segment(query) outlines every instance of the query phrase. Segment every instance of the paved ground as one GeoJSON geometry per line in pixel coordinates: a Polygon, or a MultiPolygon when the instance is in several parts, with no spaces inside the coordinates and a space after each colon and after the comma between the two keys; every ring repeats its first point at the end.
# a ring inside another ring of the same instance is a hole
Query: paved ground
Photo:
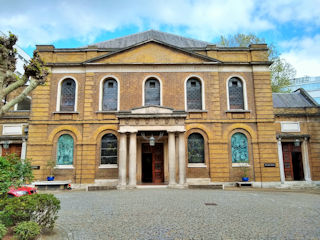
{"type": "Polygon", "coordinates": [[[147,190],[104,191],[90,192],[60,192],[55,194],[61,201],[61,208],[57,222],[57,227],[54,235],[43,237],[42,239],[82,239],[86,240],[105,239],[311,239],[320,239],[320,194],[297,192],[259,191],[193,190],[149,189],[147,190]],[[204,203],[215,204],[217,205],[208,205],[204,203]]]}

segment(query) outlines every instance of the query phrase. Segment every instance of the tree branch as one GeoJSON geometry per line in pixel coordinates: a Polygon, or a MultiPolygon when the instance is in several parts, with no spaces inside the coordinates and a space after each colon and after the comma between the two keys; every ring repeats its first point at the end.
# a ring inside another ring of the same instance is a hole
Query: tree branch
{"type": "Polygon", "coordinates": [[[24,75],[23,77],[19,78],[19,80],[9,85],[9,86],[4,89],[3,90],[2,94],[4,95],[2,96],[5,96],[9,94],[11,92],[20,87],[24,85],[28,80],[27,76],[24,75]]]}

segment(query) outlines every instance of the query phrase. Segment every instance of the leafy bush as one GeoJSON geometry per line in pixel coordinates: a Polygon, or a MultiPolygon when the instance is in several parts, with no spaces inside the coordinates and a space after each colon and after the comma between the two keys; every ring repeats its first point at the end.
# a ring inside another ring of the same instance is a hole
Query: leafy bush
{"type": "Polygon", "coordinates": [[[7,190],[8,192],[9,187],[13,186],[17,187],[27,181],[28,182],[32,181],[33,177],[31,165],[30,161],[26,160],[23,161],[14,154],[13,154],[2,157],[0,157],[0,198],[2,195],[2,197],[6,196],[7,190]]]}
{"type": "Polygon", "coordinates": [[[4,224],[0,223],[0,239],[2,239],[5,235],[7,233],[7,229],[4,224]]]}
{"type": "Polygon", "coordinates": [[[25,221],[20,223],[15,227],[14,228],[14,235],[20,240],[31,240],[36,238],[40,233],[40,227],[36,222],[30,221],[25,221]]]}
{"type": "Polygon", "coordinates": [[[57,218],[57,214],[60,207],[60,201],[52,194],[34,194],[20,197],[4,199],[5,200],[0,201],[0,220],[7,226],[11,226],[15,225],[20,222],[25,221],[33,221],[37,223],[43,229],[53,229],[55,221],[57,218]]]}

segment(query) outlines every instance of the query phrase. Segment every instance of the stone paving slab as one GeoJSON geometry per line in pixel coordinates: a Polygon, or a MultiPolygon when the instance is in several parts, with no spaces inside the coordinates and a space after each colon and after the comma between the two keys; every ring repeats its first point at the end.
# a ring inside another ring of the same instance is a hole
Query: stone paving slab
{"type": "Polygon", "coordinates": [[[44,240],[59,239],[86,239],[90,240],[101,239],[240,239],[320,239],[320,195],[301,192],[262,191],[205,190],[195,189],[184,190],[170,189],[139,189],[137,190],[111,191],[83,192],[60,192],[55,194],[61,201],[61,208],[57,222],[57,228],[53,237],[41,236],[44,240]]]}

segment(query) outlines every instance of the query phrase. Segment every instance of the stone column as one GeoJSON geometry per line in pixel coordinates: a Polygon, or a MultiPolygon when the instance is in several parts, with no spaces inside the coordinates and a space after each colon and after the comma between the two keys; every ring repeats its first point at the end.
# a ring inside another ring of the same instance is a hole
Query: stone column
{"type": "Polygon", "coordinates": [[[303,165],[304,175],[305,181],[310,182],[311,182],[311,175],[309,163],[308,148],[308,139],[306,138],[305,137],[302,146],[302,153],[303,165]]]}
{"type": "Polygon", "coordinates": [[[173,186],[176,185],[176,181],[175,174],[176,174],[175,167],[175,132],[168,132],[168,148],[169,172],[169,186],[173,186]]]}
{"type": "Polygon", "coordinates": [[[26,139],[24,137],[22,140],[21,158],[21,160],[24,161],[26,157],[26,147],[27,147],[26,143],[26,139]]]}
{"type": "Polygon", "coordinates": [[[129,153],[129,187],[131,188],[135,188],[136,186],[136,172],[137,168],[136,165],[136,161],[137,141],[137,133],[135,132],[131,133],[130,134],[129,153]]]}
{"type": "Polygon", "coordinates": [[[278,146],[278,156],[279,164],[280,176],[281,184],[284,184],[285,182],[284,164],[283,161],[283,154],[282,149],[281,138],[278,138],[277,144],[278,146]]]}
{"type": "Polygon", "coordinates": [[[186,167],[185,150],[185,143],[184,132],[180,132],[179,135],[179,185],[180,185],[184,186],[186,182],[186,167]]]}
{"type": "Polygon", "coordinates": [[[127,145],[127,137],[126,133],[120,133],[120,137],[119,156],[119,162],[118,166],[119,174],[118,189],[125,189],[126,187],[126,171],[127,145]]]}

